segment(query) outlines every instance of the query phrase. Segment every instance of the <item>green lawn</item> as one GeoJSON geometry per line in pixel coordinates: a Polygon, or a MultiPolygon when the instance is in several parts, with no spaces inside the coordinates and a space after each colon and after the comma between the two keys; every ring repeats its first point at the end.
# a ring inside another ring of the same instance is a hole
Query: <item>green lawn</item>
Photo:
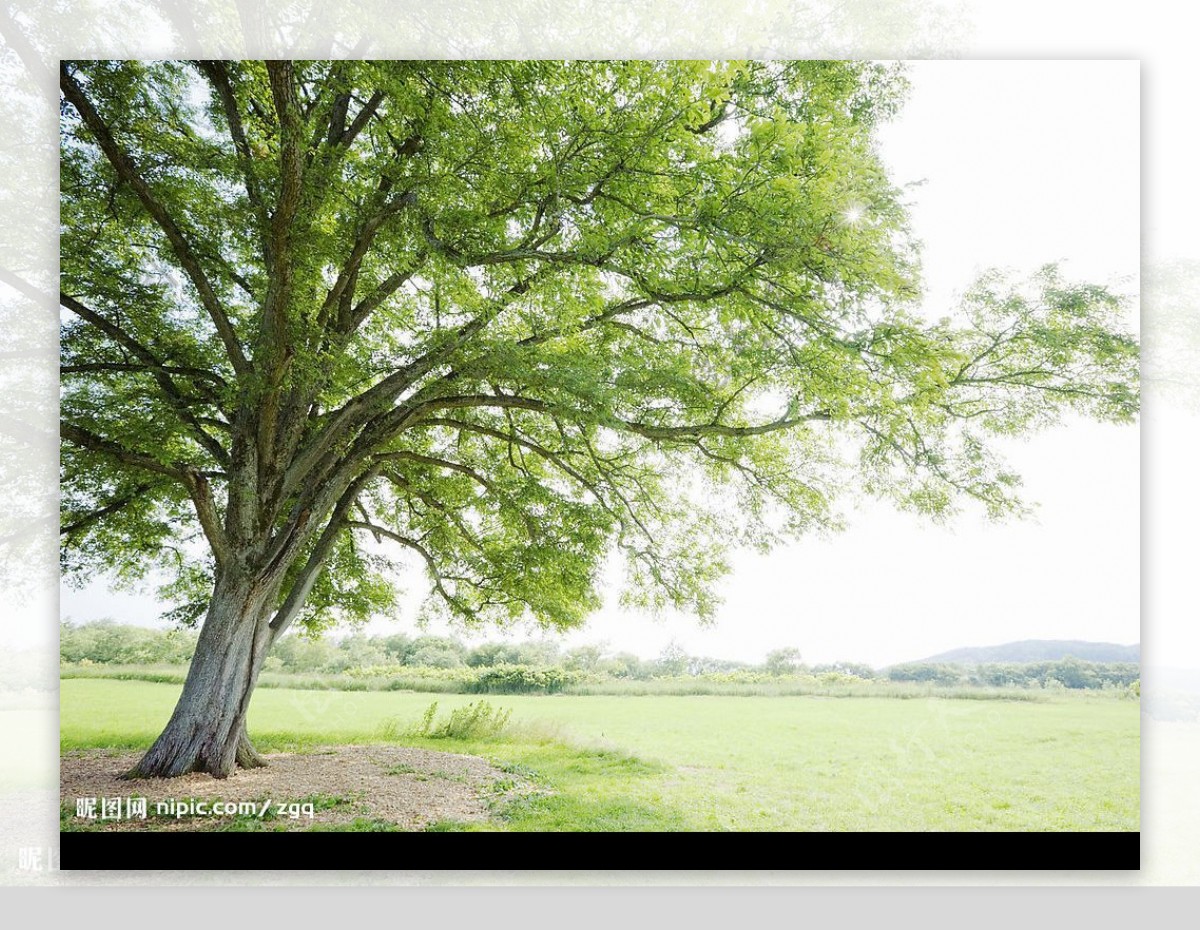
{"type": "MultiPolygon", "coordinates": [[[[1137,830],[1139,826],[1139,704],[1108,695],[1066,694],[1041,702],[987,700],[784,697],[504,696],[488,700],[513,711],[514,735],[492,742],[398,739],[431,748],[480,754],[553,790],[553,794],[512,804],[493,827],[523,830],[1137,830]]],[[[259,689],[252,702],[249,730],[264,750],[302,749],[323,743],[380,742],[414,724],[434,698],[442,713],[479,698],[459,695],[259,689]]],[[[95,679],[61,681],[61,748],[148,746],[170,714],[179,685],[95,679]]]]}

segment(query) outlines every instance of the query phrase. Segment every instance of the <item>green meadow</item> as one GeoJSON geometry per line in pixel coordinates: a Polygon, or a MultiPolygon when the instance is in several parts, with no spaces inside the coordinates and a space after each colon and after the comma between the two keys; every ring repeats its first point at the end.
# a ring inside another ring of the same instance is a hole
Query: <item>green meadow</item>
{"type": "MultiPolygon", "coordinates": [[[[710,696],[507,696],[490,702],[511,712],[510,724],[496,736],[435,739],[410,735],[435,697],[439,719],[477,699],[462,695],[260,689],[253,698],[249,731],[263,751],[306,751],[328,744],[396,742],[482,756],[543,790],[504,804],[484,829],[537,830],[779,830],[783,831],[942,830],[1137,830],[1139,826],[1139,703],[1103,694],[1060,694],[1037,702],[996,700],[710,696]]],[[[61,682],[61,749],[146,747],[158,734],[179,692],[175,684],[72,678],[61,682]]]]}

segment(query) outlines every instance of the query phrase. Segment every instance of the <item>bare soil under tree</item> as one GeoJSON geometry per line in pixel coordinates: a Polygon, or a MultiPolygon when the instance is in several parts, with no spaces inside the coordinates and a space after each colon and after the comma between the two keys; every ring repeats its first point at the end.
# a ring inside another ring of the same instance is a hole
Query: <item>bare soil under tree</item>
{"type": "Polygon", "coordinates": [[[139,754],[97,750],[66,753],[61,760],[60,795],[73,827],[84,829],[204,831],[226,826],[236,818],[227,814],[177,818],[168,814],[155,816],[155,803],[171,800],[272,801],[272,807],[263,821],[266,829],[305,829],[318,823],[329,827],[350,826],[356,821],[375,821],[405,830],[421,830],[438,821],[476,822],[487,820],[514,791],[526,792],[529,787],[477,757],[405,747],[344,745],[319,748],[311,752],[265,754],[266,767],[237,770],[225,779],[197,772],[178,777],[124,780],[119,777],[137,761],[139,754]],[[147,798],[148,818],[128,819],[122,804],[122,819],[101,819],[100,798],[147,798]],[[274,805],[313,800],[316,809],[312,818],[276,814],[274,805]],[[96,819],[73,816],[78,798],[97,800],[96,819]]]}

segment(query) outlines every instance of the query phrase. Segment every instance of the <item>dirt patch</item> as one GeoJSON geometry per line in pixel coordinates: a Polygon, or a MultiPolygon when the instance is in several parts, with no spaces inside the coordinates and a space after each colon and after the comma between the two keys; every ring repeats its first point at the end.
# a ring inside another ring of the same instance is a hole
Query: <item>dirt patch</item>
{"type": "Polygon", "coordinates": [[[208,830],[226,828],[303,830],[315,825],[363,827],[366,821],[397,829],[419,831],[438,821],[485,821],[500,802],[530,786],[477,757],[398,746],[330,746],[310,752],[265,754],[267,767],[237,771],[225,780],[197,773],[170,779],[122,780],[118,777],[136,763],[140,754],[93,750],[67,753],[61,757],[60,792],[65,811],[63,829],[144,830],[208,830]],[[244,803],[239,812],[193,814],[192,801],[258,802],[254,809],[244,803]],[[128,801],[145,798],[145,817],[128,801]],[[311,805],[311,817],[307,808],[296,810],[295,804],[311,805]]]}

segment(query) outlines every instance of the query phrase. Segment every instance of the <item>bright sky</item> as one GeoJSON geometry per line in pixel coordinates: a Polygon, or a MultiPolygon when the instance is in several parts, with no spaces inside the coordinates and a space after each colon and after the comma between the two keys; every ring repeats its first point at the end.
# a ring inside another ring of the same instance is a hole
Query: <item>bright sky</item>
{"type": "MultiPolygon", "coordinates": [[[[757,662],[769,649],[795,645],[809,663],[849,659],[881,666],[958,647],[1037,638],[1139,641],[1139,430],[1075,423],[1012,446],[1010,458],[1025,479],[1026,498],[1039,504],[1035,520],[993,525],[971,510],[943,528],[875,506],[852,513],[848,530],[831,538],[810,538],[765,557],[742,553],[722,589],[725,603],[716,623],[706,629],[684,616],[654,620],[607,606],[564,644],[598,643],[652,657],[673,640],[689,652],[757,662]]],[[[897,183],[925,181],[911,191],[914,228],[923,241],[929,312],[937,315],[983,267],[1002,266],[1026,272],[1056,260],[1070,276],[1096,280],[1136,294],[1139,259],[1139,64],[1132,61],[937,61],[910,64],[911,94],[905,110],[881,134],[882,150],[897,183]]],[[[106,617],[153,624],[158,610],[151,598],[115,594],[95,584],[82,592],[63,589],[61,613],[79,622],[106,617]]],[[[416,600],[395,620],[371,624],[370,633],[411,629],[416,600]]]]}

